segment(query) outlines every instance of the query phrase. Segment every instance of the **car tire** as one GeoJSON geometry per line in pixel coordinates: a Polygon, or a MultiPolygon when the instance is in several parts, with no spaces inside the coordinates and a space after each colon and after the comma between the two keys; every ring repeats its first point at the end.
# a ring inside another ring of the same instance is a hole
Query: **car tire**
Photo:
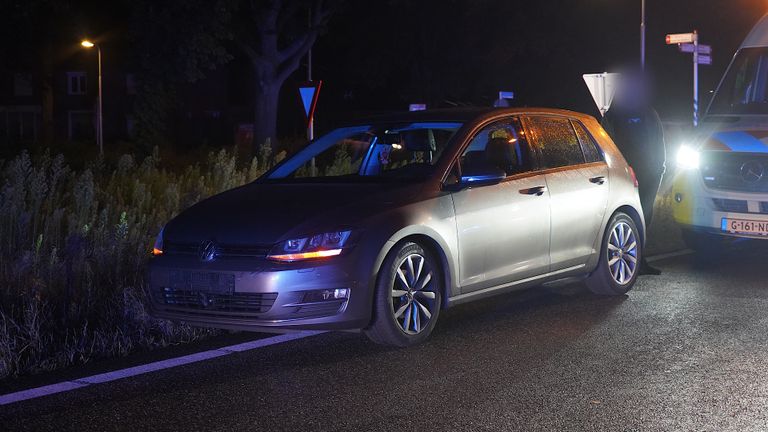
{"type": "Polygon", "coordinates": [[[405,242],[394,247],[387,256],[380,269],[373,300],[373,319],[371,324],[365,331],[366,337],[379,344],[401,347],[416,345],[427,339],[434,328],[440,313],[444,280],[439,260],[431,251],[414,242],[405,242]]]}
{"type": "Polygon", "coordinates": [[[638,277],[643,250],[643,246],[638,229],[633,219],[625,213],[620,212],[613,215],[605,230],[603,237],[598,265],[592,274],[585,281],[588,288],[594,293],[600,295],[623,295],[632,289],[638,277]]]}

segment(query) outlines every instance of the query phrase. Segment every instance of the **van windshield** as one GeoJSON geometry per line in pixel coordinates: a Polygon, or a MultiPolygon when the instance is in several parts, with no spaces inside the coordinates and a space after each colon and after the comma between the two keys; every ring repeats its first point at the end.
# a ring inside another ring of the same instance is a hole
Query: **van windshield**
{"type": "Polygon", "coordinates": [[[732,64],[728,70],[710,106],[708,114],[713,115],[748,115],[753,114],[768,115],[768,47],[742,48],[737,54],[732,64]]]}

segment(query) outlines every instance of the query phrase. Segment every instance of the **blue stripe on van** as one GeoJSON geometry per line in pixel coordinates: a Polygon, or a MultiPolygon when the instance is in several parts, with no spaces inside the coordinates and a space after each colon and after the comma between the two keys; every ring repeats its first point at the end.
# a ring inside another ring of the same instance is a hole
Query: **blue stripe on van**
{"type": "Polygon", "coordinates": [[[735,152],[766,153],[768,153],[768,145],[754,136],[746,132],[736,131],[732,132],[722,132],[716,133],[714,137],[735,152]]]}

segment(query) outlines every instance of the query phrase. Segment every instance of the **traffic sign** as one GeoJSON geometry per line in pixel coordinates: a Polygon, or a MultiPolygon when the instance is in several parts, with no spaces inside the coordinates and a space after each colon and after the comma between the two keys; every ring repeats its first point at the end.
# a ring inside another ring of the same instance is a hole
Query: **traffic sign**
{"type": "Polygon", "coordinates": [[[311,123],[313,119],[315,109],[322,84],[322,80],[317,81],[310,81],[299,84],[299,93],[308,121],[311,123]]]}
{"type": "Polygon", "coordinates": [[[514,99],[514,92],[512,91],[499,91],[499,99],[514,99]]]}
{"type": "MultiPolygon", "coordinates": [[[[695,44],[691,43],[684,43],[678,45],[679,51],[685,53],[693,53],[695,44]]],[[[698,53],[700,54],[711,55],[712,51],[712,47],[709,45],[698,44],[698,53]]]]}
{"type": "Polygon", "coordinates": [[[697,57],[698,64],[705,65],[712,65],[712,56],[709,55],[699,54],[698,59],[697,57]]]}
{"type": "Polygon", "coordinates": [[[416,111],[423,111],[427,109],[427,105],[422,103],[415,103],[409,105],[409,111],[413,112],[416,111]]]}
{"type": "Polygon", "coordinates": [[[583,78],[602,116],[609,110],[616,91],[616,87],[620,74],[616,73],[609,73],[606,72],[598,74],[584,74],[583,78]]]}
{"type": "Polygon", "coordinates": [[[666,44],[670,45],[673,44],[679,44],[694,43],[697,39],[697,33],[681,33],[679,34],[670,34],[666,35],[666,44]]]}

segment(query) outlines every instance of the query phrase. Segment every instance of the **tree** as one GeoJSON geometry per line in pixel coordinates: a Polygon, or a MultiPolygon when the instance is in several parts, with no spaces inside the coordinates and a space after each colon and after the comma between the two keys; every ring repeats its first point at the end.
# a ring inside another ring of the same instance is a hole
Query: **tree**
{"type": "Polygon", "coordinates": [[[148,149],[167,142],[171,136],[169,128],[172,123],[172,115],[177,107],[176,95],[178,86],[185,83],[192,83],[204,78],[207,72],[232,59],[224,44],[233,37],[230,30],[232,16],[238,0],[168,0],[161,2],[150,0],[127,0],[131,9],[130,31],[135,51],[135,62],[138,67],[137,76],[138,91],[134,108],[137,141],[148,149]]]}
{"type": "Polygon", "coordinates": [[[253,96],[254,110],[254,149],[270,139],[275,140],[279,92],[287,78],[298,69],[301,60],[312,47],[321,31],[326,25],[334,7],[328,0],[288,0],[250,0],[244,11],[248,19],[253,25],[243,25],[235,36],[235,41],[247,57],[250,63],[254,79],[254,92],[253,96]],[[304,28],[300,24],[307,15],[308,26],[304,28]]]}

